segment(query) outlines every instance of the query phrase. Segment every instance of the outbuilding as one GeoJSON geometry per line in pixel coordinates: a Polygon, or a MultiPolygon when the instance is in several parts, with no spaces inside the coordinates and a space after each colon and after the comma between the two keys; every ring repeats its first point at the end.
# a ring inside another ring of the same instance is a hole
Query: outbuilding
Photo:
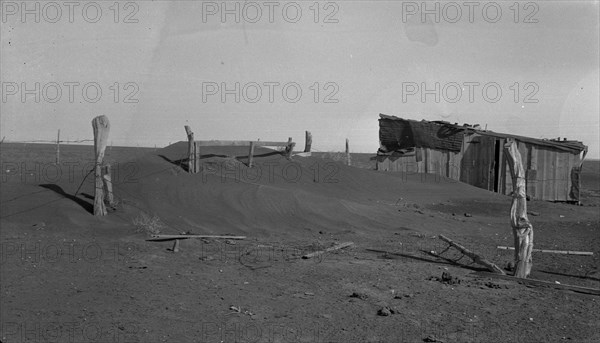
{"type": "Polygon", "coordinates": [[[377,155],[376,169],[382,171],[394,171],[408,173],[427,173],[439,175],[492,191],[507,195],[512,193],[512,180],[503,147],[507,138],[516,140],[526,173],[527,195],[532,199],[572,202],[579,202],[580,175],[581,167],[588,149],[582,142],[556,139],[539,139],[484,130],[478,125],[460,125],[442,121],[419,121],[380,114],[379,125],[380,148],[377,155]]]}

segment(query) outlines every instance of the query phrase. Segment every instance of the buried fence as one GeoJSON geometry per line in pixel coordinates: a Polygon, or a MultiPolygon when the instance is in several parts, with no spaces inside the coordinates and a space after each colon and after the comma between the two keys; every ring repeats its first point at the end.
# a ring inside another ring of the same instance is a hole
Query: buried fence
{"type": "MultiPolygon", "coordinates": [[[[187,124],[185,127],[188,143],[187,162],[188,172],[192,174],[201,172],[201,147],[216,146],[241,146],[248,147],[248,167],[253,167],[254,163],[254,153],[256,147],[285,147],[283,154],[286,158],[291,159],[296,144],[290,136],[287,141],[254,141],[232,140],[195,140],[193,130],[187,124]]],[[[303,153],[298,153],[295,155],[310,156],[312,145],[312,133],[306,130],[305,135],[305,147],[303,153]]],[[[349,141],[347,138],[345,150],[347,165],[351,165],[351,159],[349,149],[349,141]]]]}

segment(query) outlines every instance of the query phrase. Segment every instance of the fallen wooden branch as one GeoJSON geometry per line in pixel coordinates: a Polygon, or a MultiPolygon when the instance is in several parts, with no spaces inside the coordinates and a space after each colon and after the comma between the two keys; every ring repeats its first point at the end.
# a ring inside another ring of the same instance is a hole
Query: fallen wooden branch
{"type": "MultiPolygon", "coordinates": [[[[593,252],[572,251],[556,250],[538,249],[534,249],[531,251],[535,252],[550,253],[562,254],[573,255],[578,255],[593,256],[593,252]]],[[[501,246],[497,246],[498,249],[507,250],[514,250],[514,247],[501,246]]]]}
{"type": "Polygon", "coordinates": [[[324,253],[333,251],[345,248],[354,245],[354,243],[352,242],[344,242],[346,243],[341,243],[329,248],[304,255],[303,254],[302,259],[308,259],[324,254],[324,253]]]}
{"type": "Polygon", "coordinates": [[[477,277],[484,277],[497,278],[505,280],[515,281],[522,284],[529,285],[544,286],[559,289],[575,291],[576,292],[600,296],[600,289],[572,285],[562,284],[546,281],[534,279],[519,278],[517,277],[506,275],[501,275],[493,273],[485,272],[475,272],[471,274],[477,277]]]}
{"type": "Polygon", "coordinates": [[[174,235],[160,234],[158,235],[151,235],[153,236],[146,241],[165,241],[177,239],[200,238],[226,239],[241,240],[246,239],[246,236],[237,236],[215,235],[174,235]]]}
{"type": "Polygon", "coordinates": [[[500,268],[494,264],[490,262],[484,258],[467,249],[461,245],[442,235],[439,235],[439,238],[457,249],[464,254],[471,258],[474,262],[484,266],[494,273],[505,275],[505,272],[500,268]]]}

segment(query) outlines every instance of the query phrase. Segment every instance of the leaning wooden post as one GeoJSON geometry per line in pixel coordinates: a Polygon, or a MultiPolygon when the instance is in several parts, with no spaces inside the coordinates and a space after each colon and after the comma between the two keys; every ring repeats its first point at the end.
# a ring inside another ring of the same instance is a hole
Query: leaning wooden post
{"type": "Polygon", "coordinates": [[[448,238],[443,235],[439,235],[438,238],[448,243],[449,245],[454,247],[464,254],[471,258],[474,262],[484,266],[492,272],[500,274],[505,275],[504,271],[499,267],[481,256],[469,250],[460,244],[448,238]]]}
{"type": "Polygon", "coordinates": [[[194,173],[196,172],[195,168],[195,164],[194,157],[195,159],[194,147],[195,149],[194,142],[194,134],[191,129],[190,126],[186,125],[185,124],[185,128],[188,140],[188,172],[190,173],[194,173]]]}
{"type": "Polygon", "coordinates": [[[351,157],[349,147],[349,140],[347,137],[346,142],[345,149],[347,164],[349,167],[351,164],[351,157]]]}
{"type": "Polygon", "coordinates": [[[250,169],[253,165],[253,157],[255,146],[255,142],[251,141],[250,144],[249,151],[248,162],[248,166],[250,169]]]}
{"type": "Polygon", "coordinates": [[[515,276],[521,278],[526,278],[530,273],[532,266],[533,234],[533,228],[527,216],[526,186],[524,170],[520,153],[517,148],[517,144],[515,140],[508,138],[504,146],[511,174],[513,187],[513,196],[510,214],[513,231],[515,248],[515,276]]]}
{"type": "Polygon", "coordinates": [[[106,207],[104,203],[104,184],[102,174],[102,163],[107,143],[107,140],[110,129],[110,124],[108,118],[103,115],[94,118],[92,121],[94,136],[95,160],[95,185],[94,208],[94,215],[99,216],[103,216],[107,214],[106,207]]]}
{"type": "Polygon", "coordinates": [[[307,131],[304,133],[306,134],[305,143],[305,147],[304,152],[309,152],[311,151],[312,141],[312,136],[311,132],[307,131]]]}

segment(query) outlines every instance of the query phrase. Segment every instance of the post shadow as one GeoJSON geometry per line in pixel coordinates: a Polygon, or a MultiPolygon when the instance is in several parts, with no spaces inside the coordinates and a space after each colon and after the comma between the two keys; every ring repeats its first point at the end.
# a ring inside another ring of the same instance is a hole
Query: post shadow
{"type": "Polygon", "coordinates": [[[60,195],[75,202],[91,214],[93,214],[93,204],[86,201],[77,197],[67,193],[59,186],[55,184],[41,184],[40,187],[51,190],[60,195]]]}

